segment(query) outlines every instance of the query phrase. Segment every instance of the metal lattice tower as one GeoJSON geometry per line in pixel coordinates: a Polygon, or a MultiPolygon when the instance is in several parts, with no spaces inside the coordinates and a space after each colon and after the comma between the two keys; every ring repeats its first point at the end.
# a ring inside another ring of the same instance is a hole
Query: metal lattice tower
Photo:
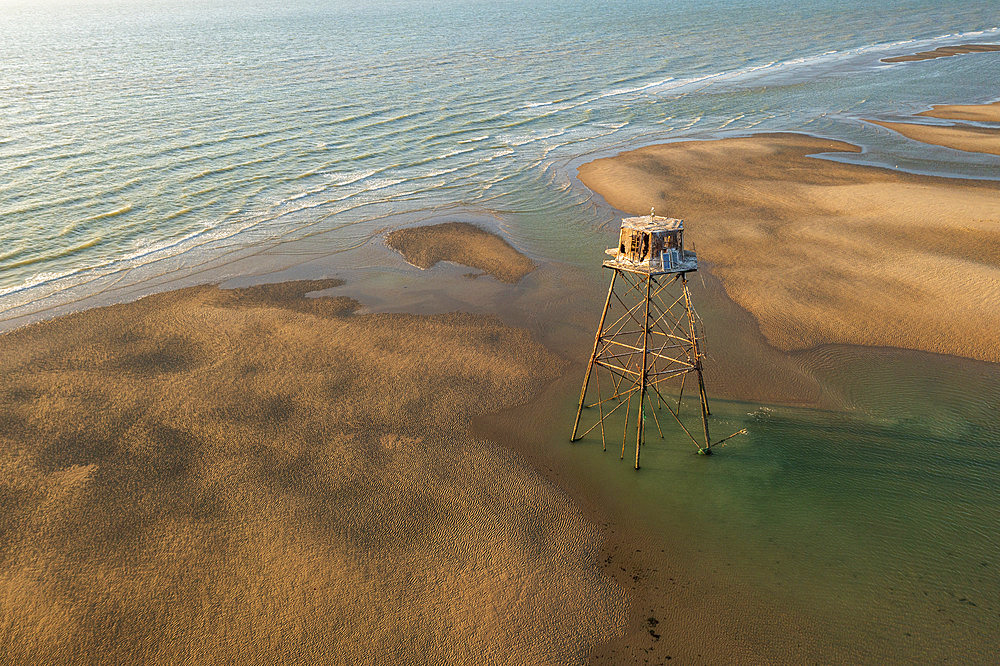
{"type": "Polygon", "coordinates": [[[603,448],[607,449],[606,423],[624,407],[623,460],[631,425],[635,434],[635,468],[639,468],[640,452],[645,440],[645,416],[648,410],[662,439],[663,433],[658,410],[664,407],[702,454],[711,454],[708,418],[710,411],[703,377],[704,343],[700,320],[693,307],[686,274],[697,269],[696,253],[684,249],[682,220],[655,216],[652,212],[648,217],[627,218],[622,221],[619,246],[606,252],[613,257],[602,264],[612,271],[611,282],[583,385],[571,440],[575,442],[600,427],[603,448]],[[681,406],[688,375],[696,374],[700,404],[703,445],[681,420],[681,406]],[[579,435],[581,419],[585,408],[598,419],[579,435]],[[589,388],[592,402],[587,402],[589,388]]]}

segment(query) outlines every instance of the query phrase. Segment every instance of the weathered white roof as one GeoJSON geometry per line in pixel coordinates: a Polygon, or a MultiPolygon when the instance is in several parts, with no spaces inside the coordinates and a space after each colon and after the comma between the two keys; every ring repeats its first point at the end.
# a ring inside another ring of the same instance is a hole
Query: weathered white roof
{"type": "Polygon", "coordinates": [[[652,215],[646,216],[623,218],[621,227],[650,232],[683,230],[683,220],[652,215]]]}

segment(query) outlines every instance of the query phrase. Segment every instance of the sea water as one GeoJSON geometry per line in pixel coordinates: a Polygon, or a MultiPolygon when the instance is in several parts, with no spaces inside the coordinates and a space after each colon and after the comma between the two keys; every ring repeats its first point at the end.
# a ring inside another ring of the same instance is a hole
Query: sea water
{"type": "MultiPolygon", "coordinates": [[[[996,0],[843,2],[699,0],[612,2],[332,1],[241,2],[0,0],[0,324],[20,324],[97,293],[145,285],[268,256],[275,271],[304,257],[338,258],[412,219],[493,219],[516,245],[535,255],[592,271],[601,257],[595,230],[613,223],[613,213],[574,180],[575,166],[588,159],[645,144],[687,138],[712,138],[766,130],[801,131],[860,144],[866,151],[837,158],[919,172],[1000,178],[996,158],[920,145],[862,122],[863,118],[900,119],[936,103],[992,102],[1000,75],[1000,53],[888,65],[881,58],[967,42],[1000,42],[996,0]]],[[[719,430],[749,429],[705,465],[676,439],[648,446],[640,476],[596,453],[575,457],[580,473],[600,475],[622,499],[670,509],[649,515],[664,532],[693,533],[763,587],[783,581],[805,607],[833,607],[842,618],[884,618],[885,630],[858,640],[906,640],[920,634],[973,661],[987,661],[998,640],[1000,604],[1000,449],[996,413],[1000,395],[995,367],[922,354],[830,348],[810,351],[828,389],[844,397],[839,411],[822,411],[733,402],[715,404],[719,430]]]]}
{"type": "Polygon", "coordinates": [[[929,102],[984,101],[1000,73],[1000,57],[990,54],[890,67],[879,58],[963,42],[1000,40],[995,2],[772,2],[730,1],[541,2],[291,0],[284,2],[2,0],[0,18],[0,319],[10,320],[101,289],[178,272],[322,235],[309,251],[333,253],[362,244],[413,212],[485,213],[503,222],[514,240],[533,240],[572,262],[574,248],[547,242],[604,220],[583,205],[589,195],[571,186],[575,158],[662,140],[764,130],[801,130],[859,142],[870,150],[859,161],[982,175],[980,156],[931,149],[939,165],[913,159],[909,141],[859,122],[862,117],[894,118],[925,109],[929,102]],[[531,219],[531,211],[544,211],[543,222],[531,219]]]}

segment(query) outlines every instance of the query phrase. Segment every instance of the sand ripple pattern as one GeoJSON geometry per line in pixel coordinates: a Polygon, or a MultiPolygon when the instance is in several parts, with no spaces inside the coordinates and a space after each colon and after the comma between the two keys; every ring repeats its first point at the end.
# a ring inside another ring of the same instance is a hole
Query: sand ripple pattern
{"type": "Polygon", "coordinates": [[[597,531],[562,494],[511,456],[467,435],[471,416],[518,403],[553,377],[562,364],[523,333],[488,318],[472,316],[353,315],[357,302],[341,297],[306,299],[304,293],[336,286],[335,281],[294,283],[229,291],[196,287],[49,322],[5,336],[0,385],[0,642],[11,662],[92,663],[96,656],[113,663],[580,663],[594,644],[619,634],[625,615],[624,593],[596,564],[597,531]]]}

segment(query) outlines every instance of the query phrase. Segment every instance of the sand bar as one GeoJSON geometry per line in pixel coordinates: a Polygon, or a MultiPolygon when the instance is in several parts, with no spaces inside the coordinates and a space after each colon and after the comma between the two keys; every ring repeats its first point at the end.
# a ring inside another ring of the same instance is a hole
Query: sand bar
{"type": "Polygon", "coordinates": [[[999,362],[1000,354],[1000,236],[1000,185],[992,182],[930,177],[813,158],[813,153],[857,153],[860,149],[847,143],[786,132],[712,141],[688,141],[649,147],[590,162],[579,168],[580,179],[614,206],[631,214],[645,214],[651,209],[687,220],[688,235],[734,301],[754,315],[768,341],[788,351],[833,343],[909,348],[999,362]]]}
{"type": "Polygon", "coordinates": [[[965,44],[961,45],[942,47],[929,51],[924,51],[913,54],[884,58],[880,62],[892,63],[920,61],[973,53],[991,52],[1000,51],[1000,44],[965,44]]]}
{"type": "Polygon", "coordinates": [[[468,223],[458,222],[450,222],[438,224],[400,229],[387,234],[386,243],[405,257],[407,262],[426,270],[443,261],[448,261],[479,269],[503,282],[515,283],[536,268],[534,263],[499,236],[468,223]]]}
{"type": "Polygon", "coordinates": [[[871,120],[865,121],[892,130],[908,138],[928,144],[940,146],[962,151],[1000,155],[1000,129],[960,124],[945,126],[871,120]]]}
{"type": "Polygon", "coordinates": [[[915,115],[944,119],[963,120],[986,122],[1000,122],[1000,101],[989,104],[961,105],[934,105],[931,110],[921,112],[915,115]]]}
{"type": "Polygon", "coordinates": [[[506,452],[468,434],[472,416],[520,403],[565,366],[526,334],[491,317],[466,315],[355,314],[358,303],[344,297],[308,298],[310,292],[336,287],[336,281],[315,281],[225,291],[212,287],[188,288],[25,327],[0,337],[0,643],[12,663],[223,663],[375,663],[511,663],[580,662],[595,644],[618,635],[626,608],[623,591],[595,565],[599,534],[564,495],[506,452]]]}

